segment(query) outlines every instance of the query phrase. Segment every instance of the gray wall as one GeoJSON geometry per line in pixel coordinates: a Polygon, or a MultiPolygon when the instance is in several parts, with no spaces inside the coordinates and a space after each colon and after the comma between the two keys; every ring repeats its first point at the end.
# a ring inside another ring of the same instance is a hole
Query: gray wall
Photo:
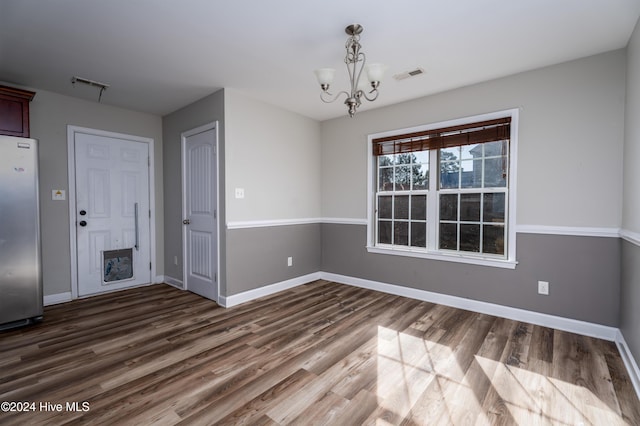
{"type": "Polygon", "coordinates": [[[310,274],[321,270],[321,224],[304,224],[300,225],[272,226],[243,229],[233,229],[227,231],[228,282],[233,284],[233,293],[228,295],[235,294],[310,274]],[[287,259],[290,255],[294,259],[291,267],[287,266],[287,259]]]}
{"type": "Polygon", "coordinates": [[[514,270],[399,256],[368,253],[366,249],[366,225],[322,224],[322,271],[481,301],[617,327],[620,298],[619,279],[620,240],[616,238],[526,234],[517,234],[518,259],[519,263],[514,270]],[[545,280],[551,283],[550,296],[537,295],[537,280],[545,280]]]}
{"type": "MultiPolygon", "coordinates": [[[[181,133],[212,122],[218,121],[219,167],[219,196],[220,202],[218,219],[221,224],[225,224],[225,129],[224,90],[219,90],[211,95],[163,117],[162,124],[164,147],[164,187],[165,201],[164,208],[165,226],[164,230],[165,238],[165,275],[183,281],[182,206],[182,176],[181,153],[181,133]],[[174,257],[178,258],[178,265],[174,264],[174,257]]],[[[220,240],[220,270],[218,274],[221,294],[225,294],[226,286],[226,239],[225,228],[221,225],[220,240]]]]}
{"type": "Polygon", "coordinates": [[[620,315],[620,329],[635,359],[640,363],[640,246],[626,241],[622,241],[622,250],[621,298],[620,315]]]}
{"type": "Polygon", "coordinates": [[[67,125],[72,125],[151,138],[154,138],[155,172],[156,190],[155,194],[156,234],[156,271],[158,275],[164,275],[163,200],[162,182],[163,178],[161,117],[109,106],[100,103],[73,98],[34,88],[26,88],[37,93],[30,105],[30,118],[31,136],[40,140],[40,192],[41,214],[42,257],[44,295],[50,295],[71,292],[71,283],[69,229],[69,201],[51,201],[51,189],[68,189],[67,125]]]}
{"type": "Polygon", "coordinates": [[[623,220],[622,226],[623,232],[633,237],[628,239],[634,243],[625,241],[622,246],[622,266],[620,328],[627,343],[636,360],[640,360],[640,210],[640,64],[640,20],[637,25],[627,48],[627,85],[624,160],[624,187],[623,220]]]}
{"type": "MultiPolygon", "coordinates": [[[[605,228],[614,233],[621,226],[624,127],[626,51],[618,50],[458,89],[388,107],[360,113],[354,119],[342,118],[322,122],[322,195],[323,217],[365,219],[367,214],[367,135],[375,133],[514,108],[519,108],[516,224],[536,228],[545,233],[545,227],[596,231],[605,228]]],[[[613,326],[618,324],[620,297],[620,242],[618,238],[581,237],[565,235],[517,234],[517,259],[519,263],[514,271],[488,267],[366,253],[366,225],[324,225],[323,229],[323,271],[443,293],[613,326]],[[550,296],[537,296],[537,280],[550,281],[550,296]]]]}

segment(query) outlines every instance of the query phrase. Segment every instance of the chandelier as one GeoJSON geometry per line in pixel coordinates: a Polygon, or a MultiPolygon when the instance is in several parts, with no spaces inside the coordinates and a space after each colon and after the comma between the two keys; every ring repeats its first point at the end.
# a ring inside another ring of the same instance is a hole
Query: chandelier
{"type": "Polygon", "coordinates": [[[350,91],[341,91],[334,96],[329,92],[329,88],[334,79],[335,69],[329,68],[324,68],[315,70],[316,77],[321,87],[320,99],[327,104],[335,101],[343,94],[347,96],[344,102],[348,109],[349,116],[353,117],[357,109],[361,104],[363,98],[369,101],[373,101],[377,99],[378,95],[378,89],[386,68],[384,64],[374,63],[365,65],[366,61],[364,53],[360,51],[361,47],[359,42],[363,27],[359,24],[351,24],[344,29],[349,36],[345,45],[346,51],[345,62],[349,75],[350,87],[350,91]],[[365,70],[368,81],[361,80],[361,75],[365,70]]]}

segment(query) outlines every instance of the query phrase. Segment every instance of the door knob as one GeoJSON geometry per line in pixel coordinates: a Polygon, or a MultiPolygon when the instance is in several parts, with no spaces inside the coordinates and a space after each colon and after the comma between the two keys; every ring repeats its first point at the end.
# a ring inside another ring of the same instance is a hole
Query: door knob
{"type": "Polygon", "coordinates": [[[82,216],[86,215],[88,213],[84,210],[80,210],[79,214],[82,216]]]}
{"type": "Polygon", "coordinates": [[[188,219],[184,219],[182,223],[186,225],[189,225],[190,224],[190,220],[188,219]]]}
{"type": "Polygon", "coordinates": [[[85,227],[87,224],[87,222],[83,220],[79,222],[79,225],[83,227],[85,227]]]}

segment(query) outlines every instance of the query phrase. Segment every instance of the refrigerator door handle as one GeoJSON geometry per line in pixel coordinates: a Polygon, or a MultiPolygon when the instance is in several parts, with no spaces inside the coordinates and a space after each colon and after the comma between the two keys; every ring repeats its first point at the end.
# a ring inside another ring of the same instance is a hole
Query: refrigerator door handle
{"type": "Polygon", "coordinates": [[[138,203],[134,203],[134,210],[135,230],[135,247],[136,251],[139,251],[139,234],[138,213],[138,203]]]}

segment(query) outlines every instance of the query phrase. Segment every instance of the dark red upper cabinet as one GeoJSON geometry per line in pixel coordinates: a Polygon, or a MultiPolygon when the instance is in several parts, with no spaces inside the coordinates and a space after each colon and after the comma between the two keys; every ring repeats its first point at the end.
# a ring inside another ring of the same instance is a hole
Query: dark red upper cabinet
{"type": "Polygon", "coordinates": [[[0,85],[0,134],[21,137],[30,137],[29,118],[29,103],[35,95],[35,92],[19,89],[9,87],[0,85]]]}

